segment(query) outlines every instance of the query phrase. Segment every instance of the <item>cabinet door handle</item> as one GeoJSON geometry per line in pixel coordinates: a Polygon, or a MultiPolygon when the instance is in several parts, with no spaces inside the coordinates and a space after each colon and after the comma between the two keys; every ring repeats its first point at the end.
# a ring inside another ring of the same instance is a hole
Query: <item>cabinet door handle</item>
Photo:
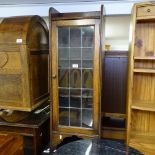
{"type": "Polygon", "coordinates": [[[52,78],[55,79],[56,78],[56,74],[52,75],[52,78]]]}

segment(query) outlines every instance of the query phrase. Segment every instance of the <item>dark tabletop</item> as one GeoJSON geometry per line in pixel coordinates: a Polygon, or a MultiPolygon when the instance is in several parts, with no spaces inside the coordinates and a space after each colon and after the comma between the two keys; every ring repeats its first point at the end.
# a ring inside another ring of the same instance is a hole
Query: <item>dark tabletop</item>
{"type": "Polygon", "coordinates": [[[143,155],[143,154],[136,150],[132,148],[125,145],[124,143],[116,141],[101,139],[94,139],[92,140],[80,140],[72,142],[62,146],[59,148],[57,150],[53,155],[143,155]]]}

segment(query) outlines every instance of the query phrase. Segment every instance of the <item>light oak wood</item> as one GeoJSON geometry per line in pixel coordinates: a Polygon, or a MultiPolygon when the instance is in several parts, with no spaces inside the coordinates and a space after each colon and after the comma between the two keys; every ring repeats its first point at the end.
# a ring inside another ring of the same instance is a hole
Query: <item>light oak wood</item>
{"type": "Polygon", "coordinates": [[[31,111],[37,107],[41,104],[46,100],[48,100],[49,93],[48,88],[48,29],[45,22],[41,17],[37,16],[21,16],[19,17],[5,18],[2,22],[0,26],[0,86],[0,108],[4,109],[8,109],[24,111],[31,111]]]}
{"type": "Polygon", "coordinates": [[[148,6],[142,7],[144,6],[140,7],[137,7],[137,17],[144,16],[155,16],[155,13],[154,6],[148,6]]]}
{"type": "Polygon", "coordinates": [[[155,82],[155,48],[154,44],[155,38],[155,3],[143,3],[135,4],[133,8],[132,16],[131,35],[130,55],[129,60],[128,84],[128,93],[127,100],[128,104],[127,137],[127,144],[141,151],[147,155],[151,155],[155,154],[155,125],[154,121],[155,117],[155,86],[154,88],[155,82]]]}
{"type": "Polygon", "coordinates": [[[132,71],[139,73],[155,73],[155,70],[153,69],[135,69],[132,71]]]}
{"type": "Polygon", "coordinates": [[[155,56],[149,57],[143,56],[145,57],[137,56],[133,58],[136,60],[155,60],[155,56]]]}
{"type": "Polygon", "coordinates": [[[131,106],[132,109],[134,109],[146,111],[150,111],[155,112],[155,102],[145,101],[133,101],[133,104],[131,106]]]}

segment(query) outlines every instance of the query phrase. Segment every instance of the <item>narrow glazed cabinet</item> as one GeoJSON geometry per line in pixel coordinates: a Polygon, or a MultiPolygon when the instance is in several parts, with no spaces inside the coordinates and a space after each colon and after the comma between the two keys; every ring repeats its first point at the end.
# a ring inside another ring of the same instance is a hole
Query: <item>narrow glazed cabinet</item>
{"type": "Polygon", "coordinates": [[[21,16],[17,17],[4,18],[0,26],[0,109],[10,109],[24,111],[31,111],[38,106],[48,100],[49,93],[48,90],[48,30],[46,24],[42,18],[38,16],[21,16]]]}
{"type": "Polygon", "coordinates": [[[67,13],[63,14],[59,13],[52,13],[54,9],[51,9],[51,29],[51,39],[50,43],[52,48],[51,52],[52,64],[51,63],[52,69],[52,101],[51,105],[52,115],[52,129],[51,141],[54,146],[60,143],[64,137],[69,137],[75,135],[80,138],[88,138],[99,137],[100,133],[100,105],[101,83],[101,74],[100,70],[101,64],[101,44],[100,46],[101,38],[101,29],[102,21],[100,16],[101,12],[75,13],[67,13]]]}
{"type": "Polygon", "coordinates": [[[130,56],[128,84],[128,113],[127,136],[127,143],[131,146],[136,148],[143,152],[146,155],[155,155],[155,121],[154,123],[155,117],[155,50],[154,46],[155,38],[155,4],[151,3],[141,3],[135,5],[133,9],[132,39],[130,50],[130,56]]]}

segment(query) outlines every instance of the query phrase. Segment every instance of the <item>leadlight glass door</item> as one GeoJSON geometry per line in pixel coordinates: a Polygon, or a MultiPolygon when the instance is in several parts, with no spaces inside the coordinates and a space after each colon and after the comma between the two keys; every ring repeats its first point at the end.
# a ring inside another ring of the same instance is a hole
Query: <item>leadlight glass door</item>
{"type": "Polygon", "coordinates": [[[99,98],[97,93],[99,92],[98,84],[99,66],[99,24],[98,20],[86,19],[88,20],[76,20],[54,21],[52,25],[52,36],[54,36],[52,42],[52,61],[53,89],[54,89],[53,94],[54,99],[53,102],[53,112],[54,110],[53,119],[53,125],[56,129],[75,128],[79,128],[79,130],[97,130],[99,123],[98,124],[99,116],[99,98]]]}

